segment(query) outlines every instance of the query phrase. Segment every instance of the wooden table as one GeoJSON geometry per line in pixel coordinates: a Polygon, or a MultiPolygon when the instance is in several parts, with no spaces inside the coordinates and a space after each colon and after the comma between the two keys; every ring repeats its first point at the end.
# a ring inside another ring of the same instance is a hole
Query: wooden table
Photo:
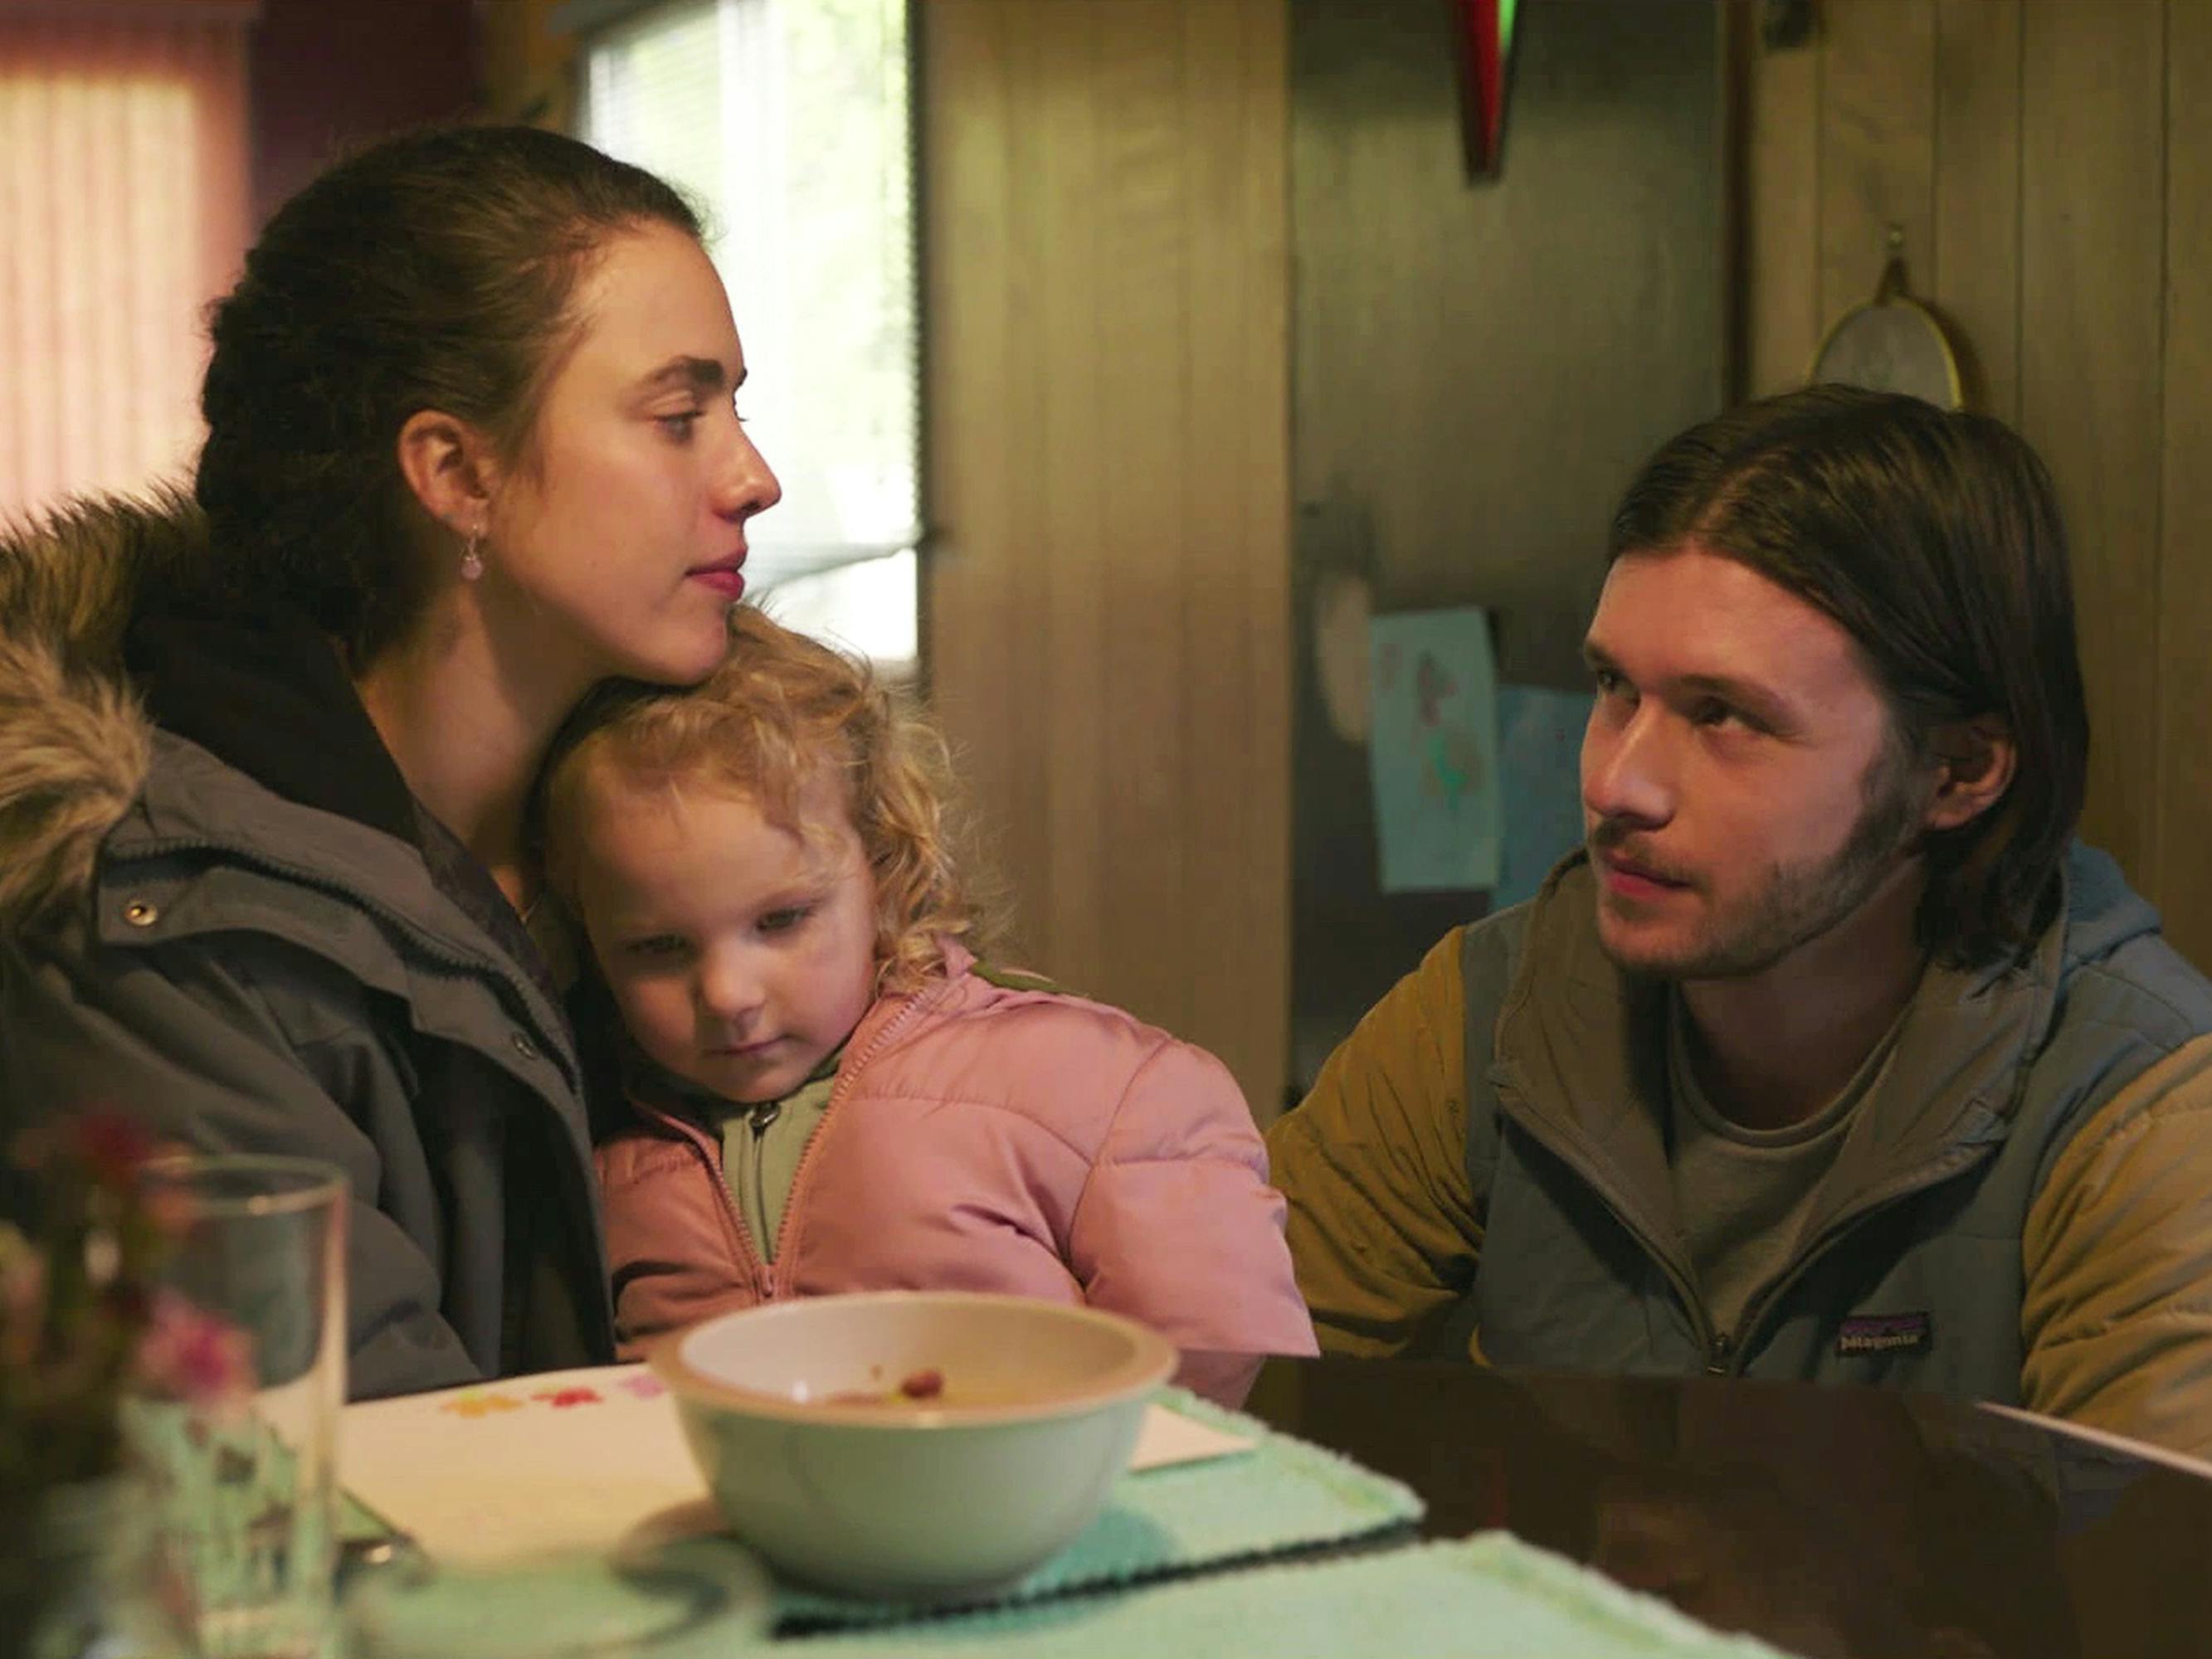
{"type": "Polygon", "coordinates": [[[1929,1395],[1715,1379],[1673,1380],[1510,1376],[1459,1364],[1325,1359],[1267,1361],[1247,1406],[1258,1417],[1407,1482],[1428,1501],[1427,1531],[1445,1537],[1495,1526],[1582,1561],[1721,1629],[1750,1631],[1806,1659],[1857,1654],[1894,1659],[2142,1659],[2212,1656],[2212,1480],[2016,1419],[1929,1395]]]}

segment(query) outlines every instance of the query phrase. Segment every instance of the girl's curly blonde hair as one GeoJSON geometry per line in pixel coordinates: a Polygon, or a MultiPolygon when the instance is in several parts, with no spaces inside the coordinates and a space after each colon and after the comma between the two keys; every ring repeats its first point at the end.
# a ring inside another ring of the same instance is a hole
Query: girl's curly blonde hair
{"type": "Polygon", "coordinates": [[[827,827],[800,822],[799,801],[805,787],[826,768],[842,781],[844,802],[875,881],[878,980],[884,991],[912,991],[942,966],[941,939],[959,938],[978,951],[989,930],[959,866],[949,811],[953,793],[947,746],[939,732],[907,697],[885,686],[866,661],[782,626],[752,605],[731,611],[732,650],[721,669],[698,687],[685,689],[609,681],[585,700],[558,734],[542,775],[539,816],[549,884],[574,908],[577,887],[577,819],[584,785],[599,769],[610,766],[631,781],[706,784],[753,801],[770,823],[804,837],[827,827]]]}

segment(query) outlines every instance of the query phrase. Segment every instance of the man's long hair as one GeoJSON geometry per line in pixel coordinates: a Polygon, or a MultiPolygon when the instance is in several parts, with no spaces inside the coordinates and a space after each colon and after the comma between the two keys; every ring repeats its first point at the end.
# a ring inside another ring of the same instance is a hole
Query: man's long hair
{"type": "Polygon", "coordinates": [[[1658,450],[1626,492],[1611,526],[1607,557],[1695,545],[1745,565],[1832,617],[1856,641],[1890,707],[1893,726],[1917,760],[1926,762],[1937,726],[1993,714],[2005,721],[2016,748],[2016,769],[2002,798],[1969,823],[1925,839],[1929,878],[1917,921],[1922,944],[1941,960],[1969,967],[1993,963],[2020,950],[2036,928],[2038,904],[2072,836],[2084,794],[2089,738],[2064,532],[2049,472],[2024,440],[1993,417],[1942,410],[1915,398],[1821,386],[1748,404],[1681,434],[1658,450]]]}

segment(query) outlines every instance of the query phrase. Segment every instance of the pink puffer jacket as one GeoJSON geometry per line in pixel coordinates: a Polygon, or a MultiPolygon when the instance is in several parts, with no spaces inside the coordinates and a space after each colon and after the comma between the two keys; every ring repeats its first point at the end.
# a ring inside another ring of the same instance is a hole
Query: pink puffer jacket
{"type": "MultiPolygon", "coordinates": [[[[917,994],[878,1000],[851,1037],[824,1118],[798,1166],[771,1265],[748,1237],[723,1180],[719,1139],[702,1126],[637,1103],[638,1123],[599,1149],[619,1333],[627,1352],[651,1336],[714,1314],[777,1297],[874,1289],[963,1289],[1014,1292],[1114,1310],[1145,1322],[1185,1349],[1297,1355],[1316,1352],[1284,1239],[1285,1200],[1267,1183],[1266,1154],[1240,1091],[1219,1061],[1119,1010],[1071,995],[988,983],[958,946],[948,946],[948,975],[917,994]]],[[[1234,1395],[1249,1367],[1187,1364],[1180,1380],[1211,1393],[1234,1395]]]]}

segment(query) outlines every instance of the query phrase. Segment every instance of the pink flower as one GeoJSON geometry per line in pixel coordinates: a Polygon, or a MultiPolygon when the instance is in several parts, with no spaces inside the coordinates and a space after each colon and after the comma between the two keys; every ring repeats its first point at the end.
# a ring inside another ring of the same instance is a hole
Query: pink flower
{"type": "Polygon", "coordinates": [[[131,1191],[137,1186],[138,1168],[161,1149],[137,1121],[112,1108],[101,1106],[40,1122],[18,1134],[10,1150],[12,1160],[25,1169],[38,1170],[65,1159],[80,1166],[91,1176],[94,1185],[112,1191],[131,1191]]]}
{"type": "Polygon", "coordinates": [[[48,1273],[45,1258],[15,1229],[0,1223],[0,1368],[18,1369],[28,1366],[39,1353],[46,1326],[48,1273]]]}
{"type": "Polygon", "coordinates": [[[74,1126],[75,1151],[90,1170],[96,1182],[109,1190],[124,1191],[136,1187],[139,1169],[155,1152],[154,1140],[138,1123],[112,1109],[95,1108],[76,1117],[74,1126]]]}
{"type": "Polygon", "coordinates": [[[179,1240],[190,1231],[198,1211],[193,1195],[179,1187],[167,1186],[157,1183],[142,1194],[142,1212],[152,1230],[163,1240],[179,1240]]]}
{"type": "Polygon", "coordinates": [[[173,1291],[160,1291],[153,1297],[149,1320],[137,1350],[137,1370],[140,1381],[151,1393],[190,1403],[219,1407],[240,1404],[252,1389],[253,1380],[251,1346],[247,1335],[218,1317],[206,1314],[173,1291]]]}

